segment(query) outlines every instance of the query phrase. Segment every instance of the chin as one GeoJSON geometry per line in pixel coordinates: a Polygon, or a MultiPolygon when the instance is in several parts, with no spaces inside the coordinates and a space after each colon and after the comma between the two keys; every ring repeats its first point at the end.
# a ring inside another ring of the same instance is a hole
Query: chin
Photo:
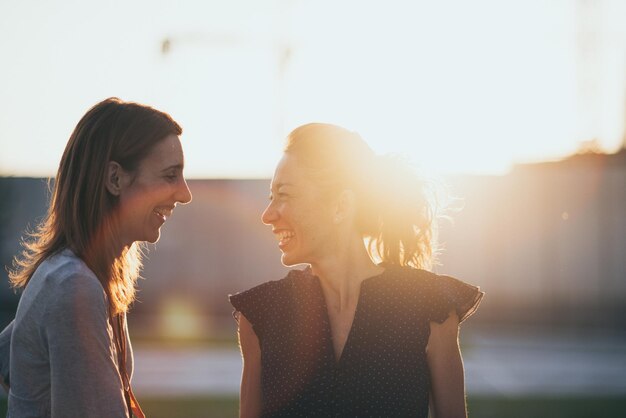
{"type": "Polygon", "coordinates": [[[158,242],[160,238],[160,231],[157,231],[156,234],[152,234],[145,239],[145,241],[149,243],[154,244],[158,242]]]}
{"type": "Polygon", "coordinates": [[[283,253],[281,257],[281,263],[286,267],[291,267],[302,264],[308,264],[308,262],[304,260],[303,260],[296,255],[291,254],[283,253]]]}
{"type": "Polygon", "coordinates": [[[281,263],[286,267],[290,267],[295,265],[299,263],[293,261],[293,257],[291,257],[288,255],[284,253],[283,253],[281,257],[281,263]]]}

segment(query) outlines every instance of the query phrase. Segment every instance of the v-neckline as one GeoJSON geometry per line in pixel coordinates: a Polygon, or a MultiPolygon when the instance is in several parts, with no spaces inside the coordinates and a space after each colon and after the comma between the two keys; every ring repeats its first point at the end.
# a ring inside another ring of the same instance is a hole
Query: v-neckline
{"type": "Polygon", "coordinates": [[[332,331],[332,327],[328,307],[323,289],[319,277],[313,275],[318,288],[322,303],[323,313],[327,326],[328,340],[330,344],[330,348],[333,365],[337,369],[341,364],[343,359],[346,355],[346,351],[348,348],[353,335],[358,314],[362,304],[364,283],[381,276],[385,273],[386,269],[376,275],[368,277],[362,280],[359,285],[359,293],[355,310],[347,337],[342,349],[341,353],[338,357],[333,343],[334,341],[332,331]]]}

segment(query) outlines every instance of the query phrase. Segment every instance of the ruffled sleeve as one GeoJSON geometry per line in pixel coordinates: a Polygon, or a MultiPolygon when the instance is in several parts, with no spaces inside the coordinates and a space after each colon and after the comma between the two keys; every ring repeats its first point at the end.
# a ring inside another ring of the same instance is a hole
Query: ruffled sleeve
{"type": "Polygon", "coordinates": [[[456,311],[460,323],[464,321],[476,311],[484,295],[479,287],[471,285],[449,276],[435,276],[433,284],[433,289],[432,308],[430,320],[435,322],[442,323],[448,318],[450,312],[456,311]]]}
{"type": "Polygon", "coordinates": [[[274,316],[275,306],[272,300],[276,298],[277,284],[280,282],[274,281],[270,281],[262,284],[245,291],[240,292],[229,296],[229,300],[234,308],[233,315],[238,322],[238,314],[242,313],[251,324],[258,338],[262,338],[263,332],[268,321],[274,316]]]}

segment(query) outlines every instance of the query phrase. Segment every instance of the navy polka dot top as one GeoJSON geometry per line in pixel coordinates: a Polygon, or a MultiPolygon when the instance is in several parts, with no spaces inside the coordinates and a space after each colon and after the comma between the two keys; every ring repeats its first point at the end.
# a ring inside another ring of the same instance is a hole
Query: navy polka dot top
{"type": "Polygon", "coordinates": [[[236,311],[241,312],[251,324],[259,340],[261,352],[262,417],[427,417],[430,382],[425,350],[430,332],[429,321],[443,322],[454,309],[462,322],[475,311],[483,295],[479,289],[453,278],[411,268],[391,266],[382,273],[363,281],[352,326],[339,361],[335,360],[328,314],[320,282],[310,269],[292,271],[282,280],[268,282],[229,297],[236,311]]]}

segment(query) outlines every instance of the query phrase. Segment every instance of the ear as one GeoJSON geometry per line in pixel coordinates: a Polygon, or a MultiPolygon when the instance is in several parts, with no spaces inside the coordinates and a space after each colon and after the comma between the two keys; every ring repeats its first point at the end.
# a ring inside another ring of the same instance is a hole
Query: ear
{"type": "Polygon", "coordinates": [[[353,217],[356,207],[356,198],[355,193],[351,190],[347,189],[342,191],[339,196],[336,203],[335,212],[333,220],[335,224],[339,224],[353,217]]]}
{"type": "Polygon", "coordinates": [[[126,174],[120,164],[114,161],[111,161],[108,163],[105,181],[105,186],[110,193],[115,196],[119,196],[124,183],[123,178],[126,174]]]}

